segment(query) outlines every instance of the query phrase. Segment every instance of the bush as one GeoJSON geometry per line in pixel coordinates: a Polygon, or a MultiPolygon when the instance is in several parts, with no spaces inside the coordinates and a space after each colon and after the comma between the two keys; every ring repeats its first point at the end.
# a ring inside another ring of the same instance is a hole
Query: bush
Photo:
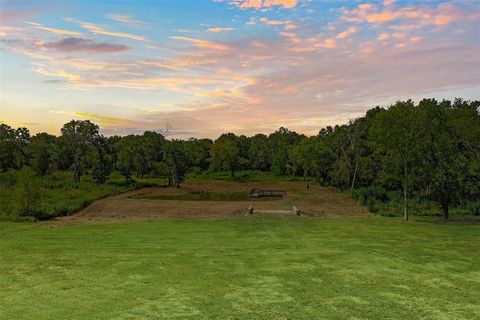
{"type": "Polygon", "coordinates": [[[467,203],[467,206],[466,206],[469,213],[469,214],[477,216],[480,216],[480,201],[471,201],[467,203]]]}
{"type": "Polygon", "coordinates": [[[21,216],[28,216],[39,217],[43,215],[42,211],[40,209],[41,201],[41,197],[40,186],[32,170],[28,168],[24,168],[19,172],[18,181],[15,187],[14,194],[14,198],[15,202],[14,211],[16,215],[21,216]]]}
{"type": "MultiPolygon", "coordinates": [[[[100,198],[134,189],[138,185],[125,185],[123,178],[116,171],[112,175],[112,179],[110,179],[104,184],[97,184],[91,176],[84,176],[78,185],[73,182],[73,172],[55,172],[49,175],[43,176],[37,176],[31,169],[25,168],[19,171],[12,171],[0,174],[0,220],[20,221],[39,220],[70,214],[83,208],[95,200],[100,198]]],[[[141,186],[158,184],[155,181],[146,181],[141,183],[141,186]]]]}
{"type": "Polygon", "coordinates": [[[379,210],[379,209],[376,204],[376,201],[374,199],[370,198],[367,201],[367,208],[369,212],[373,213],[377,213],[379,210]]]}
{"type": "Polygon", "coordinates": [[[366,187],[360,188],[353,190],[352,195],[354,199],[359,201],[363,205],[369,206],[367,205],[378,202],[385,203],[389,200],[389,198],[386,190],[381,187],[375,186],[366,187]]]}

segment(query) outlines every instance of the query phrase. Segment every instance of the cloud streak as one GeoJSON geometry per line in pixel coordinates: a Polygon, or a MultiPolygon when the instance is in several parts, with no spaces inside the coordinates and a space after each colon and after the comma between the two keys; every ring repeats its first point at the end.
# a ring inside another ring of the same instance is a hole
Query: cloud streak
{"type": "Polygon", "coordinates": [[[213,27],[206,30],[209,32],[218,33],[223,32],[232,31],[236,29],[237,28],[229,27],[213,27]]]}
{"type": "Polygon", "coordinates": [[[297,6],[297,0],[236,0],[234,1],[230,1],[229,3],[234,6],[243,9],[250,9],[252,8],[257,9],[273,7],[277,6],[282,7],[288,9],[293,8],[297,6]]]}
{"type": "Polygon", "coordinates": [[[227,51],[225,50],[230,50],[230,47],[226,45],[217,42],[186,37],[182,36],[170,36],[169,39],[184,41],[192,43],[195,47],[203,49],[209,49],[227,51]]]}
{"type": "Polygon", "coordinates": [[[146,24],[142,21],[134,19],[131,16],[122,14],[108,14],[107,17],[111,20],[133,27],[137,27],[145,25],[146,24]]]}
{"type": "Polygon", "coordinates": [[[90,39],[69,37],[56,42],[50,42],[43,45],[47,48],[51,48],[58,51],[69,52],[76,52],[101,53],[114,53],[123,52],[129,50],[129,47],[124,45],[111,44],[102,42],[96,42],[90,39]]]}
{"type": "Polygon", "coordinates": [[[57,34],[62,35],[68,35],[75,36],[82,35],[82,33],[80,32],[62,29],[55,28],[51,27],[48,27],[38,23],[32,22],[24,22],[27,24],[31,26],[31,28],[47,31],[57,34]]]}
{"type": "Polygon", "coordinates": [[[94,34],[106,35],[108,36],[124,38],[132,40],[141,41],[148,41],[144,36],[127,33],[110,31],[99,25],[94,23],[88,22],[79,21],[79,20],[72,18],[64,18],[64,20],[76,23],[86,30],[94,34]]]}

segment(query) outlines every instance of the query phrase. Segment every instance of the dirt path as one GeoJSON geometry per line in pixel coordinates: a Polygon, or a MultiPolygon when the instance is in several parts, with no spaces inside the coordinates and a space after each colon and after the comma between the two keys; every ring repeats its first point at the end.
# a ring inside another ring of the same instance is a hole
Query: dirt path
{"type": "Polygon", "coordinates": [[[133,191],[96,201],[88,207],[73,215],[54,219],[54,223],[101,222],[163,218],[219,218],[245,215],[249,205],[260,211],[275,211],[287,213],[294,205],[306,215],[313,216],[364,216],[370,214],[345,195],[331,188],[313,186],[306,192],[302,182],[288,182],[271,184],[265,183],[242,183],[218,181],[211,182],[192,182],[184,184],[181,189],[171,188],[146,188],[133,191]],[[288,192],[282,200],[266,201],[190,201],[141,199],[145,196],[149,197],[159,195],[177,195],[195,192],[248,192],[251,188],[282,189],[288,192]]]}

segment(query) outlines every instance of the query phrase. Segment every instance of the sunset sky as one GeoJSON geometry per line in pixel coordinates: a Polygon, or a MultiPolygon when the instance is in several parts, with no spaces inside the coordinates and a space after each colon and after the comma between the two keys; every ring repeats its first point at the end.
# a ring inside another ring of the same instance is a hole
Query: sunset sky
{"type": "Polygon", "coordinates": [[[165,128],[169,124],[174,137],[215,137],[224,132],[250,135],[258,132],[269,133],[281,126],[307,134],[314,134],[325,125],[343,123],[362,114],[369,108],[377,105],[386,106],[400,99],[428,97],[480,99],[480,0],[432,1],[252,0],[176,1],[0,1],[0,121],[15,127],[26,125],[33,133],[43,131],[58,134],[62,124],[72,119],[88,119],[98,124],[105,135],[137,133],[165,128]]]}

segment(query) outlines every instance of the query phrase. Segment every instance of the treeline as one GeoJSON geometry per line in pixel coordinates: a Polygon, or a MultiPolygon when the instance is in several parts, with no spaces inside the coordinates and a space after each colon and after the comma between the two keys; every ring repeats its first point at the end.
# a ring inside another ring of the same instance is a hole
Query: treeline
{"type": "Polygon", "coordinates": [[[316,136],[310,137],[282,128],[269,135],[260,134],[250,137],[229,133],[223,134],[216,140],[192,138],[188,140],[168,139],[168,132],[147,131],[142,135],[134,135],[105,137],[99,134],[99,127],[89,121],[70,121],[64,125],[59,137],[42,132],[31,137],[27,128],[14,129],[5,124],[0,124],[0,171],[17,170],[27,166],[41,176],[57,171],[70,170],[74,172],[74,181],[79,183],[83,175],[90,174],[97,183],[105,183],[112,171],[117,170],[124,177],[126,184],[132,182],[133,178],[147,176],[164,177],[168,186],[180,186],[188,172],[194,173],[228,171],[233,177],[238,170],[256,170],[269,172],[276,175],[291,175],[303,177],[307,190],[311,180],[326,185],[331,185],[350,192],[375,211],[375,201],[387,202],[390,192],[401,193],[402,197],[404,218],[408,220],[409,199],[436,202],[447,220],[451,206],[460,206],[473,203],[478,205],[480,198],[480,101],[446,100],[423,99],[416,106],[411,100],[398,102],[388,108],[378,107],[368,110],[365,116],[350,121],[346,124],[322,128],[316,136]]]}

